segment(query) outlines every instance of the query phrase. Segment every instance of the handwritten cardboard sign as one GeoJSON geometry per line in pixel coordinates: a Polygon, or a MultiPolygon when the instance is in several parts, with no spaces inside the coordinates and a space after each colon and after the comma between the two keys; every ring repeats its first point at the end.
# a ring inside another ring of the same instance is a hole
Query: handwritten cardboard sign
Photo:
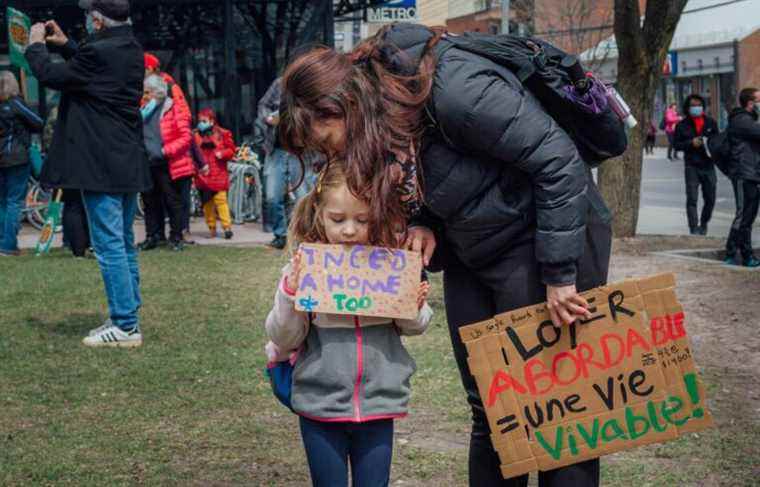
{"type": "Polygon", "coordinates": [[[695,368],[687,335],[685,314],[675,295],[675,278],[671,273],[601,287],[582,294],[591,304],[593,318],[560,328],[552,324],[545,304],[532,306],[498,315],[492,320],[460,328],[460,335],[467,348],[469,367],[477,382],[491,428],[493,445],[500,456],[502,475],[507,478],[537,470],[547,470],[646,444],[662,442],[713,426],[712,417],[705,404],[705,391],[695,368]]]}
{"type": "Polygon", "coordinates": [[[337,314],[346,314],[404,319],[414,319],[418,314],[417,299],[421,278],[421,254],[401,250],[364,246],[353,246],[310,244],[303,244],[298,248],[301,253],[301,270],[296,299],[296,310],[337,314]]]}

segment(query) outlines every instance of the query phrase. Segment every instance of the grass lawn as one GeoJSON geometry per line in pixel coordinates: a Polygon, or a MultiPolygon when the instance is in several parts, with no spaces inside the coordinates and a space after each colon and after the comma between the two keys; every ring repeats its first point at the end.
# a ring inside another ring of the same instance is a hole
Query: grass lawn
{"type": "MultiPolygon", "coordinates": [[[[0,260],[0,485],[234,485],[273,486],[308,485],[309,478],[295,417],[276,402],[263,375],[263,324],[284,259],[281,253],[267,249],[215,248],[192,248],[181,254],[161,250],[141,255],[143,308],[140,316],[146,345],[136,350],[88,349],[79,343],[88,330],[101,324],[107,313],[100,275],[95,260],[75,260],[60,250],[45,258],[26,257],[0,260]]],[[[468,413],[450,346],[442,307],[440,281],[437,277],[431,302],[438,313],[428,334],[407,341],[419,368],[414,380],[411,418],[398,422],[393,475],[394,485],[466,486],[468,413]]],[[[603,461],[603,484],[611,486],[676,485],[757,485],[760,429],[755,420],[695,435],[670,443],[614,455],[603,461]]],[[[732,406],[716,404],[715,417],[727,424],[732,406]]],[[[705,370],[709,393],[716,391],[719,371],[705,370]]]]}

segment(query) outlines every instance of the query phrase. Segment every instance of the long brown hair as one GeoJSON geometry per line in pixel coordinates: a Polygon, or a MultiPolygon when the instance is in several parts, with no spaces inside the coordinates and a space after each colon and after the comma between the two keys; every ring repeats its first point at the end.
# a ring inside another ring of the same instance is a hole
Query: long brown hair
{"type": "MultiPolygon", "coordinates": [[[[445,32],[442,28],[433,28],[418,67],[411,73],[402,73],[392,68],[390,56],[405,56],[403,52],[386,39],[392,26],[385,26],[376,35],[360,44],[351,54],[342,54],[326,47],[319,47],[295,59],[287,68],[283,77],[279,132],[285,149],[301,157],[307,150],[322,149],[310,136],[312,124],[324,119],[341,119],[346,123],[346,152],[342,156],[346,162],[346,177],[349,188],[354,194],[371,194],[373,221],[399,221],[407,217],[398,196],[398,177],[385,161],[390,152],[410,153],[410,146],[416,153],[425,125],[425,105],[430,95],[435,67],[432,48],[445,32]]],[[[383,234],[382,240],[391,240],[391,234],[383,234]]],[[[380,232],[391,231],[387,228],[378,228],[380,232]]]]}
{"type": "MultiPolygon", "coordinates": [[[[348,186],[346,164],[344,160],[333,160],[326,165],[319,174],[318,181],[315,187],[305,196],[299,200],[292,213],[288,239],[291,250],[295,251],[301,243],[328,243],[322,212],[325,201],[325,193],[345,185],[351,190],[348,186]]],[[[368,195],[352,192],[353,196],[366,203],[370,209],[370,215],[368,233],[370,245],[393,248],[398,247],[398,241],[395,236],[399,226],[393,224],[389,221],[375,219],[373,209],[377,204],[368,195]],[[391,231],[383,231],[387,228],[391,231]]]]}

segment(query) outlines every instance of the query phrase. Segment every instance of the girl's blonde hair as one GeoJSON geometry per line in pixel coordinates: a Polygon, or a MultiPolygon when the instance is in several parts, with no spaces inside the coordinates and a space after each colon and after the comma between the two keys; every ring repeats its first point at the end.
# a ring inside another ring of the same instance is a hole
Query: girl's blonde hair
{"type": "MultiPolygon", "coordinates": [[[[301,243],[328,243],[322,212],[325,202],[325,192],[345,186],[348,188],[347,179],[346,163],[342,160],[334,160],[325,165],[319,174],[317,183],[313,189],[297,203],[293,211],[289,228],[289,244],[292,251],[296,250],[301,243]]],[[[373,205],[378,203],[351,192],[356,198],[366,203],[370,208],[370,216],[368,233],[370,245],[393,248],[398,246],[395,231],[403,227],[400,225],[394,225],[390,222],[383,222],[375,221],[372,215],[377,214],[373,209],[373,205]],[[393,229],[390,231],[382,231],[389,228],[393,229]]]]}
{"type": "Polygon", "coordinates": [[[20,91],[18,82],[15,76],[11,71],[4,70],[0,72],[0,100],[5,100],[15,96],[19,96],[20,91]]]}

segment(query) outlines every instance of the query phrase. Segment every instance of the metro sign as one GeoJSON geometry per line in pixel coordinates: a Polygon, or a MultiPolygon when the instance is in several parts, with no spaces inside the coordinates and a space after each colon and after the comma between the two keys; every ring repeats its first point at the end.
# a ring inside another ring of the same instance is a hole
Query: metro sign
{"type": "Polygon", "coordinates": [[[394,0],[385,3],[381,6],[368,9],[368,22],[373,23],[411,22],[418,21],[417,14],[416,0],[394,0]]]}

